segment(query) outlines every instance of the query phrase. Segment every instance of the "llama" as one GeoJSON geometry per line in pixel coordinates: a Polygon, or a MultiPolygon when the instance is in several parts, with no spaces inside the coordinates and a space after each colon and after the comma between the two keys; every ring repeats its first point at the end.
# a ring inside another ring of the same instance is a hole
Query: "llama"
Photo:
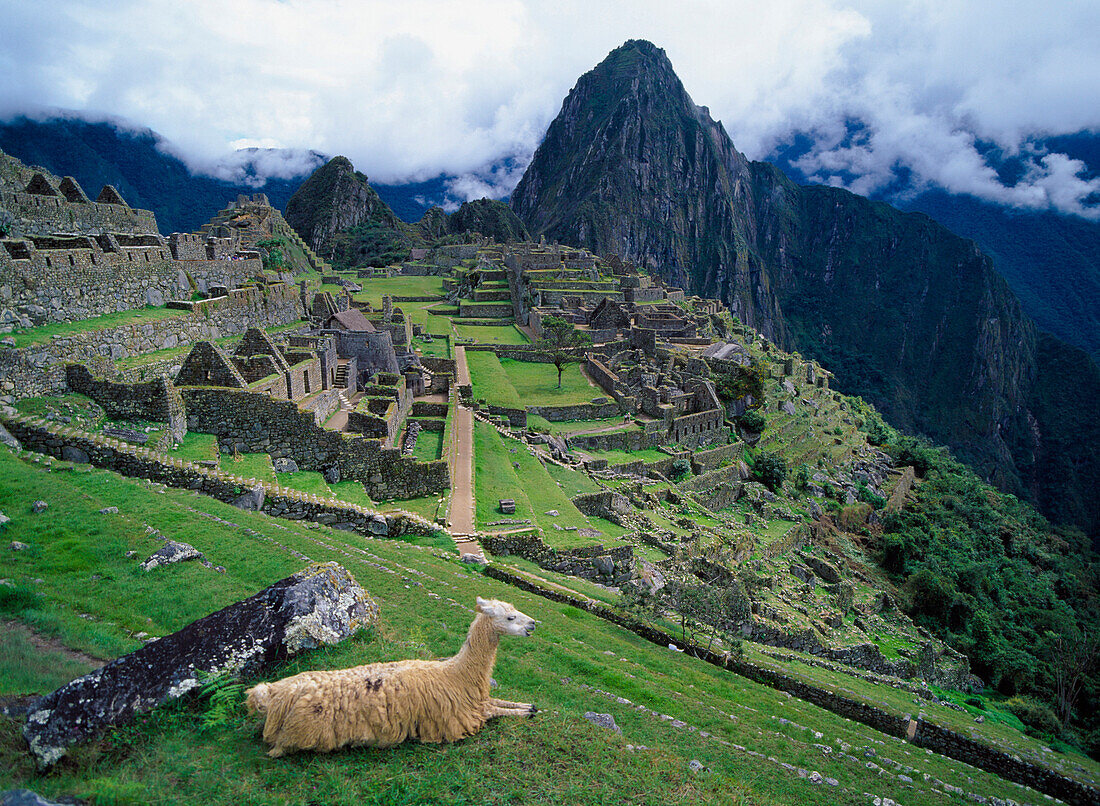
{"type": "Polygon", "coordinates": [[[261,683],[246,692],[249,711],[264,714],[263,740],[271,746],[268,754],[272,759],[298,749],[328,752],[349,745],[391,747],[411,738],[427,743],[452,742],[475,734],[489,719],[500,716],[532,716],[538,709],[531,704],[490,698],[490,679],[501,635],[530,636],[537,622],[514,608],[510,603],[477,597],[477,612],[461,650],[446,660],[407,660],[372,664],[338,670],[304,672],[272,683],[261,683]]]}

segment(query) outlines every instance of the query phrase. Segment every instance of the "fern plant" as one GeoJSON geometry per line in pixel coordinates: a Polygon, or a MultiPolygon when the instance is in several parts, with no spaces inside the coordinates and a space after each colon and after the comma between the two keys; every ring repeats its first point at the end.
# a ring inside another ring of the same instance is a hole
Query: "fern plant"
{"type": "Polygon", "coordinates": [[[207,699],[207,706],[202,718],[201,729],[205,731],[225,726],[234,718],[243,714],[245,684],[229,673],[223,672],[215,674],[199,671],[197,675],[201,685],[199,691],[200,697],[207,699]]]}

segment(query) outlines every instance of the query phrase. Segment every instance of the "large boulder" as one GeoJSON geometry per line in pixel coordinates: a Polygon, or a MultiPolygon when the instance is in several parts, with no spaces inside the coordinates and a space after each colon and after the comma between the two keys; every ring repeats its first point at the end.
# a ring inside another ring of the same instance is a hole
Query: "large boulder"
{"type": "Polygon", "coordinates": [[[40,767],[48,767],[60,759],[71,745],[93,738],[100,732],[186,693],[199,685],[199,673],[253,675],[299,651],[340,642],[363,627],[374,625],[378,617],[378,606],[344,568],[335,563],[314,564],[252,596],[194,622],[42,697],[29,715],[22,732],[40,767]]]}

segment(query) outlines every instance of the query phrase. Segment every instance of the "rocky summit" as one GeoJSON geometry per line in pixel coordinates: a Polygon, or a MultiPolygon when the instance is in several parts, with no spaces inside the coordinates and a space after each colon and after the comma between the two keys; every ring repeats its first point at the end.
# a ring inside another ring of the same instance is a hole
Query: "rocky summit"
{"type": "Polygon", "coordinates": [[[578,80],[510,199],[513,208],[533,234],[628,259],[693,293],[723,299],[738,318],[784,346],[818,357],[835,374],[837,387],[872,400],[894,425],[946,443],[990,481],[1036,503],[1056,519],[1073,521],[1095,536],[1100,532],[1100,503],[1084,491],[1100,486],[1100,460],[1091,448],[1100,438],[1094,419],[1081,410],[1100,395],[1100,372],[1086,354],[1038,331],[987,256],[925,215],[906,213],[837,188],[796,185],[769,163],[749,161],[735,148],[723,126],[690,99],[664,51],[648,42],[631,40],[578,80]]]}

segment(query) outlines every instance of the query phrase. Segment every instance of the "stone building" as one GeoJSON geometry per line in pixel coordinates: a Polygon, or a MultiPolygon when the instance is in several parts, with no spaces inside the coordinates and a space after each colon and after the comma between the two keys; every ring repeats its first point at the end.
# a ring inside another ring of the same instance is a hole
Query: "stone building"
{"type": "Polygon", "coordinates": [[[159,232],[153,212],[131,208],[114,187],[105,186],[93,202],[73,177],[58,178],[29,169],[0,153],[8,168],[0,182],[0,210],[7,220],[8,237],[0,239],[0,324],[29,327],[43,323],[91,318],[105,313],[162,305],[176,297],[189,298],[195,290],[204,292],[210,285],[233,289],[252,279],[263,269],[260,254],[241,249],[239,243],[219,243],[213,249],[186,239],[165,239],[159,232]],[[13,184],[20,175],[29,177],[24,185],[13,184]]]}

